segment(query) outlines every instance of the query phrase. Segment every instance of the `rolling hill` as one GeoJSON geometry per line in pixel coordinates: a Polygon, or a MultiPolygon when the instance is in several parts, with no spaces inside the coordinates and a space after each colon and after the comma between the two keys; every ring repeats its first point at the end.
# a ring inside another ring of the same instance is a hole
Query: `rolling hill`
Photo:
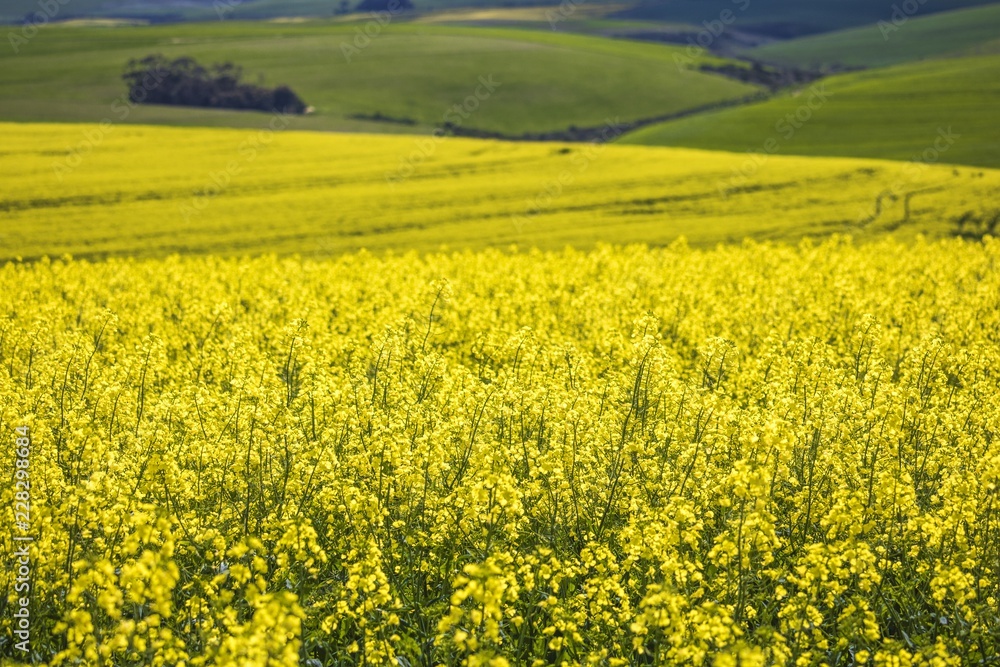
{"type": "MultiPolygon", "coordinates": [[[[284,17],[327,18],[345,11],[343,0],[217,0],[139,0],[75,0],[62,6],[54,18],[58,20],[98,18],[128,18],[156,22],[205,21],[225,19],[256,20],[284,17]]],[[[37,0],[6,0],[0,7],[0,22],[17,22],[41,9],[37,0]]],[[[471,5],[491,6],[490,0],[420,0],[419,7],[423,10],[471,5]]],[[[529,0],[504,0],[505,4],[534,4],[529,0]]],[[[352,9],[358,2],[349,0],[345,5],[352,9]]]]}
{"type": "Polygon", "coordinates": [[[837,65],[856,67],[880,67],[951,54],[962,54],[975,50],[1000,36],[1000,3],[990,5],[910,18],[896,25],[892,21],[787,41],[775,42],[746,51],[745,55],[767,62],[783,65],[814,67],[837,65]]]}
{"type": "MultiPolygon", "coordinates": [[[[741,30],[763,34],[782,39],[876,23],[880,20],[890,20],[894,9],[893,3],[872,2],[868,0],[810,0],[806,2],[790,2],[782,0],[678,0],[671,2],[648,0],[615,14],[619,18],[672,21],[700,24],[719,19],[723,12],[730,11],[735,18],[732,27],[741,30]]],[[[926,15],[936,12],[987,4],[992,0],[926,0],[919,4],[915,15],[926,15]]]]}
{"type": "MultiPolygon", "coordinates": [[[[617,116],[626,121],[675,113],[754,94],[757,88],[719,76],[677,67],[674,59],[679,47],[534,31],[524,31],[394,23],[381,28],[377,24],[216,22],[199,24],[111,27],[46,26],[18,54],[0,49],[0,120],[98,122],[103,119],[122,120],[111,108],[126,90],[119,77],[127,60],[152,53],[191,56],[204,63],[234,61],[251,76],[263,74],[269,83],[288,84],[317,110],[315,114],[294,120],[296,129],[427,133],[444,122],[445,114],[460,103],[463,127],[509,134],[561,130],[571,126],[600,126],[617,116]],[[480,79],[496,82],[492,93],[482,88],[480,79]],[[372,39],[361,34],[364,28],[374,33],[372,39]]],[[[125,118],[128,122],[182,125],[254,127],[268,121],[253,113],[151,106],[134,108],[125,118]]]]}
{"type": "MultiPolygon", "coordinates": [[[[304,0],[74,0],[61,6],[54,19],[128,18],[156,22],[207,21],[223,18],[241,20],[264,20],[276,18],[327,18],[344,15],[345,9],[352,10],[359,4],[358,0],[304,0]]],[[[536,8],[540,6],[538,0],[416,0],[415,5],[418,12],[471,8],[481,9],[536,8]]],[[[40,10],[39,0],[5,0],[0,5],[0,22],[16,23],[40,10]]],[[[591,2],[584,0],[573,4],[607,7],[609,11],[619,11],[631,5],[627,3],[591,2]]]]}
{"type": "Polygon", "coordinates": [[[78,257],[155,256],[176,253],[252,254],[269,252],[326,255],[357,249],[479,248],[489,246],[585,247],[597,242],[666,244],[682,235],[698,246],[749,238],[787,240],[844,232],[864,239],[892,231],[902,235],[951,233],[953,219],[964,213],[987,214],[983,207],[1000,196],[1000,171],[848,159],[776,157],[761,163],[742,155],[679,149],[561,144],[291,132],[60,124],[0,124],[5,141],[0,160],[1,259],[70,253],[78,257]]]}
{"type": "MultiPolygon", "coordinates": [[[[583,5],[606,7],[609,12],[620,18],[685,23],[699,25],[719,18],[723,11],[732,9],[739,19],[736,28],[783,38],[824,32],[862,25],[889,18],[893,10],[893,3],[873,3],[868,0],[812,0],[807,3],[790,3],[786,0],[651,0],[613,3],[580,1],[571,3],[574,8],[583,5]]],[[[217,0],[74,0],[59,10],[57,19],[105,17],[141,19],[155,21],[206,21],[220,18],[217,0]]],[[[329,0],[220,0],[223,18],[255,20],[283,17],[330,17],[356,5],[357,1],[329,0]]],[[[464,8],[538,7],[538,0],[418,0],[414,3],[420,11],[464,8]]],[[[37,0],[6,0],[0,8],[0,21],[14,22],[40,9],[37,0]]],[[[925,0],[919,6],[919,15],[984,4],[992,0],[925,0]]],[[[550,1],[549,6],[556,7],[560,2],[550,1]]]]}
{"type": "Polygon", "coordinates": [[[939,132],[950,130],[955,140],[934,158],[941,162],[1000,168],[1000,135],[996,123],[996,112],[1000,98],[1000,56],[986,56],[926,61],[836,76],[815,85],[829,96],[825,104],[807,90],[785,94],[762,103],[704,114],[648,127],[622,137],[622,143],[700,148],[713,150],[771,152],[799,155],[855,156],[903,160],[918,159],[938,142],[939,132]],[[771,140],[771,151],[764,147],[771,140]]]}

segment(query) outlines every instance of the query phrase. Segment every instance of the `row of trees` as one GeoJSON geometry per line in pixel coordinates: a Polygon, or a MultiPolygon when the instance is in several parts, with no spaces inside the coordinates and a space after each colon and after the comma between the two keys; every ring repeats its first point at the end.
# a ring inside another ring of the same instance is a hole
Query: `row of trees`
{"type": "Polygon", "coordinates": [[[309,106],[287,86],[269,88],[244,82],[242,68],[228,62],[204,67],[188,56],[172,60],[158,54],[128,61],[123,78],[128,88],[129,100],[135,103],[159,104],[264,111],[297,114],[305,113],[309,106]]]}

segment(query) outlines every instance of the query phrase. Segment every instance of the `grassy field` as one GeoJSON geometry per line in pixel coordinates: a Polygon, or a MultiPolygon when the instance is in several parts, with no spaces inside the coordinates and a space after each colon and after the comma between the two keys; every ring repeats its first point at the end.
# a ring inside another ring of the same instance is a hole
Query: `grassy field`
{"type": "Polygon", "coordinates": [[[832,77],[817,85],[830,96],[825,102],[807,89],[752,105],[710,113],[653,126],[626,135],[621,141],[634,144],[663,145],[735,151],[762,151],[767,140],[775,140],[779,153],[803,155],[853,156],[909,160],[934,147],[942,130],[952,129],[954,143],[937,155],[940,162],[993,167],[1000,167],[1000,133],[997,129],[996,112],[1000,98],[1000,56],[986,56],[928,61],[832,77]]]}
{"type": "MultiPolygon", "coordinates": [[[[816,0],[791,6],[781,0],[702,0],[698,2],[590,2],[582,0],[571,4],[602,8],[594,11],[613,14],[622,18],[696,24],[717,19],[724,10],[730,9],[740,16],[739,28],[784,36],[829,31],[888,19],[892,12],[892,3],[884,5],[863,0],[816,0]]],[[[137,17],[152,20],[211,20],[219,18],[213,0],[190,0],[183,2],[163,2],[155,0],[74,0],[61,8],[59,17],[137,17]]],[[[242,0],[229,3],[224,15],[228,18],[253,20],[280,17],[330,17],[339,10],[341,0],[242,0]]],[[[458,8],[499,9],[538,6],[538,0],[416,0],[415,5],[421,11],[458,8]]],[[[0,20],[14,21],[40,8],[37,0],[7,0],[0,9],[0,20]]],[[[994,0],[935,0],[920,7],[921,14],[983,4],[994,0]]],[[[349,0],[348,5],[352,7],[358,2],[349,0]]],[[[553,7],[560,3],[550,2],[553,7]]]]}
{"type": "MultiPolygon", "coordinates": [[[[618,116],[625,121],[662,115],[751,94],[756,88],[718,76],[676,67],[673,47],[544,32],[397,24],[388,25],[362,50],[354,46],[360,26],[331,23],[282,24],[221,22],[185,25],[182,38],[174,26],[98,28],[46,26],[19,54],[0,50],[0,120],[97,122],[114,116],[111,107],[126,91],[119,75],[128,59],[159,52],[171,56],[192,56],[204,62],[232,61],[243,66],[251,78],[262,73],[268,82],[288,84],[316,109],[315,114],[294,120],[296,129],[389,132],[427,132],[442,124],[445,114],[457,104],[473,107],[459,122],[465,127],[514,134],[565,129],[569,126],[599,126],[618,116]],[[414,121],[415,125],[359,120],[350,116],[375,114],[414,121]],[[480,77],[499,83],[486,99],[467,101],[480,92],[480,77]]],[[[254,127],[260,120],[258,114],[172,107],[138,107],[128,115],[127,122],[184,125],[254,127]]]]}
{"type": "Polygon", "coordinates": [[[607,18],[627,5],[610,5],[594,3],[561,6],[556,5],[496,7],[487,8],[467,7],[422,13],[413,17],[411,22],[419,24],[441,24],[478,27],[504,27],[621,38],[628,39],[638,34],[646,41],[652,41],[649,36],[662,35],[664,43],[674,42],[687,46],[686,36],[696,36],[704,27],[685,23],[656,21],[612,19],[607,18]]]}
{"type": "MultiPolygon", "coordinates": [[[[807,2],[791,3],[784,0],[703,0],[699,2],[653,2],[639,3],[634,7],[618,13],[617,17],[677,21],[698,24],[707,21],[717,20],[724,11],[730,10],[735,16],[734,28],[785,37],[830,31],[891,19],[894,3],[872,2],[868,0],[811,0],[807,2]]],[[[994,0],[936,0],[919,6],[919,13],[925,13],[988,4],[994,0]]]]}
{"type": "Polygon", "coordinates": [[[354,249],[432,249],[446,243],[455,247],[591,245],[597,241],[666,244],[683,235],[697,245],[752,238],[790,240],[839,232],[865,237],[893,229],[904,235],[949,233],[952,218],[968,211],[981,212],[1000,192],[1000,172],[850,159],[771,158],[765,161],[744,155],[643,147],[514,143],[364,135],[319,135],[312,133],[115,126],[9,124],[0,126],[6,139],[0,161],[4,223],[0,257],[158,255],[176,252],[331,254],[354,249]]]}
{"type": "Polygon", "coordinates": [[[524,23],[551,28],[550,19],[554,16],[560,19],[557,24],[563,24],[563,18],[567,21],[590,20],[601,20],[618,8],[618,10],[627,5],[608,5],[592,3],[579,4],[570,11],[559,13],[559,7],[557,3],[551,5],[488,7],[465,7],[422,14],[414,18],[414,22],[429,23],[524,23]]]}
{"type": "Polygon", "coordinates": [[[796,66],[815,67],[838,65],[857,67],[882,67],[910,61],[952,54],[974,52],[1000,35],[1000,3],[986,6],[959,10],[931,15],[917,15],[896,27],[887,20],[884,25],[872,24],[857,28],[781,42],[775,42],[747,51],[745,55],[771,63],[796,66]]]}

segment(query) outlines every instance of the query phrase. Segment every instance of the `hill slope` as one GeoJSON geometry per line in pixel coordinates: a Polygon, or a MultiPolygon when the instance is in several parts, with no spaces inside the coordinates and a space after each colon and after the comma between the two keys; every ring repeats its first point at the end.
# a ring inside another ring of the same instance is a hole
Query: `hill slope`
{"type": "MultiPolygon", "coordinates": [[[[620,3],[592,2],[578,0],[566,6],[577,7],[581,4],[605,6],[623,18],[700,24],[718,18],[725,9],[734,10],[740,17],[739,28],[784,37],[823,32],[871,23],[890,16],[893,10],[893,3],[874,3],[869,0],[812,0],[798,3],[787,0],[674,0],[650,0],[620,3]]],[[[157,21],[216,20],[221,5],[223,17],[233,19],[263,19],[279,17],[329,17],[343,11],[343,0],[219,0],[186,0],[179,2],[168,0],[74,0],[59,9],[58,18],[101,17],[128,17],[157,21]]],[[[433,10],[451,8],[481,8],[537,6],[538,0],[415,0],[419,10],[433,10]]],[[[38,0],[6,0],[0,8],[0,21],[14,22],[39,9],[38,0]]],[[[926,0],[920,4],[919,14],[924,15],[934,12],[984,4],[992,0],[926,0]]],[[[346,7],[354,7],[358,2],[347,0],[346,7]]],[[[550,0],[549,5],[558,6],[559,2],[550,0]]]]}
{"type": "MultiPolygon", "coordinates": [[[[44,28],[19,54],[0,50],[0,120],[98,122],[105,118],[118,120],[111,107],[126,91],[119,77],[127,60],[153,53],[192,56],[205,63],[233,60],[252,77],[262,72],[269,82],[288,84],[316,109],[315,115],[295,120],[296,129],[430,132],[456,104],[462,104],[463,127],[513,134],[561,130],[571,126],[599,126],[615,116],[626,121],[668,114],[753,94],[757,88],[719,76],[678,68],[673,59],[680,48],[547,32],[389,24],[371,39],[357,37],[363,26],[328,23],[280,24],[217,22],[208,24],[186,24],[181,32],[173,26],[99,28],[51,26],[44,28]],[[356,117],[380,116],[407,122],[368,122],[356,117]],[[492,93],[481,87],[481,80],[497,82],[492,93]]],[[[173,107],[139,107],[127,115],[128,122],[191,125],[255,127],[268,121],[259,114],[173,107]]]]}
{"type": "MultiPolygon", "coordinates": [[[[97,18],[127,18],[158,22],[195,21],[208,21],[222,19],[256,20],[283,17],[330,17],[343,11],[343,0],[82,0],[73,0],[60,6],[55,18],[59,20],[97,18]]],[[[39,0],[5,0],[0,6],[0,21],[14,23],[40,10],[39,0]]],[[[464,6],[492,6],[492,0],[418,0],[419,9],[424,10],[464,6]]],[[[504,4],[534,4],[533,0],[503,0],[504,4]]],[[[347,7],[352,8],[358,4],[357,0],[348,0],[347,7]]]]}
{"type": "MultiPolygon", "coordinates": [[[[735,15],[734,28],[785,38],[836,30],[891,19],[894,3],[873,2],[869,0],[810,0],[806,2],[791,2],[785,0],[679,0],[672,2],[652,0],[641,3],[618,14],[622,18],[649,19],[686,22],[698,24],[718,19],[727,9],[735,15]]],[[[926,0],[919,5],[919,15],[971,6],[987,4],[992,0],[926,0]]]]}
{"type": "Polygon", "coordinates": [[[69,253],[85,257],[161,255],[176,252],[329,254],[354,249],[506,246],[512,243],[543,247],[586,246],[598,241],[663,244],[685,234],[692,243],[705,244],[745,238],[791,239],[842,231],[867,237],[894,228],[905,234],[950,232],[950,219],[966,211],[977,211],[1000,194],[1000,172],[858,160],[776,157],[757,167],[744,155],[636,147],[517,143],[408,137],[142,127],[0,124],[6,143],[0,158],[0,208],[4,213],[0,259],[69,253]]]}
{"type": "Polygon", "coordinates": [[[771,63],[795,66],[820,66],[837,65],[871,67],[887,66],[909,61],[968,51],[997,38],[1000,33],[1000,3],[991,5],[911,18],[897,26],[888,21],[882,24],[870,24],[862,27],[782,42],[776,42],[747,51],[746,55],[771,63]]]}
{"type": "Polygon", "coordinates": [[[950,128],[957,140],[937,157],[942,162],[1000,168],[1000,135],[996,123],[996,110],[1000,101],[1000,55],[923,62],[832,77],[820,84],[830,97],[824,105],[808,92],[784,95],[762,103],[697,116],[648,127],[623,137],[623,143],[674,146],[736,151],[763,151],[768,140],[777,141],[779,154],[853,156],[910,160],[934,146],[940,131],[950,128]]]}

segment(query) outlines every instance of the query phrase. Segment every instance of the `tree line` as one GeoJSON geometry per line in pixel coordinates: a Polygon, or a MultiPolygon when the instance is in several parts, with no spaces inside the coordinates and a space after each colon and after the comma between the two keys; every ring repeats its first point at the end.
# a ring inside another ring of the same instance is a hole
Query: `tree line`
{"type": "Polygon", "coordinates": [[[227,62],[206,67],[189,57],[182,57],[172,60],[160,54],[129,60],[122,78],[128,87],[129,99],[134,103],[157,104],[277,112],[287,114],[302,114],[307,112],[308,106],[292,89],[285,85],[269,88],[243,81],[243,68],[227,62]]]}

